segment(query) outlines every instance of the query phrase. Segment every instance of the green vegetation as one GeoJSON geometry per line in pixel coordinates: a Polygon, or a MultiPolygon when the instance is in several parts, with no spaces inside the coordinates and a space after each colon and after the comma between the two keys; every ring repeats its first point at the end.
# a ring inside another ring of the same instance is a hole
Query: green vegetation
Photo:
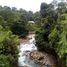
{"type": "Polygon", "coordinates": [[[19,42],[19,37],[26,37],[26,36],[28,33],[29,29],[26,27],[28,27],[27,24],[28,26],[28,21],[31,21],[33,19],[32,16],[33,13],[31,12],[32,11],[28,12],[22,9],[18,10],[14,7],[12,8],[6,6],[2,7],[0,5],[0,67],[17,67],[18,61],[18,52],[19,54],[18,48],[17,48],[20,43],[19,42]]]}
{"type": "MultiPolygon", "coordinates": [[[[62,67],[62,63],[64,66],[65,67],[67,67],[67,62],[66,64],[67,58],[67,10],[66,3],[64,2],[59,2],[61,3],[56,3],[58,4],[57,8],[55,8],[56,6],[54,5],[57,5],[53,3],[49,4],[43,3],[42,2],[40,11],[41,21],[40,19],[39,23],[41,26],[40,25],[40,30],[36,32],[36,45],[40,51],[44,51],[50,54],[51,54],[57,58],[57,60],[60,59],[62,61],[61,66],[58,67],[62,67]]],[[[60,63],[59,60],[58,63],[60,63]]]]}
{"type": "Polygon", "coordinates": [[[25,38],[28,34],[28,32],[35,32],[36,34],[36,38],[35,36],[36,41],[36,45],[39,51],[44,51],[48,53],[54,55],[57,60],[59,64],[61,60],[61,62],[62,62],[60,67],[62,67],[62,65],[64,65],[63,67],[67,67],[67,3],[63,2],[64,1],[58,2],[55,0],[53,0],[53,2],[49,4],[43,3],[42,3],[40,7],[40,11],[35,13],[34,13],[31,11],[27,11],[23,9],[18,10],[14,7],[12,8],[5,6],[4,7],[0,6],[0,67],[17,67],[18,56],[18,52],[19,52],[17,47],[19,44],[19,37],[21,37],[25,38]],[[29,23],[30,21],[34,21],[34,23],[29,23]]]}
{"type": "Polygon", "coordinates": [[[12,34],[11,31],[9,31],[5,30],[1,25],[0,27],[0,67],[15,67],[17,65],[18,53],[18,48],[17,47],[19,43],[18,37],[12,34]]]}
{"type": "Polygon", "coordinates": [[[1,8],[0,11],[0,18],[1,22],[0,20],[1,23],[0,23],[4,28],[9,29],[13,32],[13,34],[17,35],[21,37],[24,37],[28,34],[27,23],[29,19],[28,12],[26,12],[26,11],[22,9],[18,10],[17,9],[13,7],[12,9],[6,6],[5,6],[1,8]]]}

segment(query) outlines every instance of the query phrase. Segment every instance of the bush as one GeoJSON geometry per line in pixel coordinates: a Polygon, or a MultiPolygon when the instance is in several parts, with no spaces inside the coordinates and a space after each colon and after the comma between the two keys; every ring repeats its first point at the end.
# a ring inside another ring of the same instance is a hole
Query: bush
{"type": "Polygon", "coordinates": [[[12,30],[13,34],[18,35],[20,37],[26,37],[26,36],[28,33],[28,28],[27,30],[25,22],[20,23],[22,22],[16,22],[14,23],[13,23],[11,27],[11,32],[12,30]]]}
{"type": "Polygon", "coordinates": [[[2,66],[3,67],[15,67],[17,65],[18,57],[18,48],[17,47],[19,43],[18,37],[12,34],[11,31],[6,31],[6,30],[1,27],[3,26],[0,26],[0,60],[1,58],[0,62],[3,64],[0,64],[1,66],[0,67],[2,66]]]}
{"type": "Polygon", "coordinates": [[[0,55],[0,67],[10,67],[8,59],[8,57],[4,55],[0,55]]]}

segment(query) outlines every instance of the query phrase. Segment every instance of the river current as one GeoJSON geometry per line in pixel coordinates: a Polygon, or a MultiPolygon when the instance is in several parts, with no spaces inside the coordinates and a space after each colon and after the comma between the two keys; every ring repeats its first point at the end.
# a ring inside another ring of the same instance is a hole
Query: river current
{"type": "Polygon", "coordinates": [[[35,60],[31,60],[29,56],[30,52],[34,51],[32,50],[37,50],[37,47],[35,45],[35,36],[36,35],[32,34],[28,36],[28,38],[27,42],[24,42],[20,43],[19,50],[21,52],[19,52],[18,65],[20,67],[26,66],[29,67],[38,67],[40,66],[33,61],[35,60]]]}
{"type": "MultiPolygon", "coordinates": [[[[43,62],[45,62],[45,65],[39,64],[39,63],[35,62],[35,60],[32,60],[30,56],[31,56],[30,54],[31,54],[31,52],[33,52],[33,51],[37,51],[37,47],[35,46],[35,34],[31,34],[27,36],[27,39],[25,39],[25,41],[22,40],[23,42],[20,42],[20,45],[18,47],[19,48],[18,67],[57,67],[56,62],[55,61],[57,60],[54,58],[55,57],[46,53],[46,54],[44,53],[44,57],[43,58],[45,58],[45,59],[43,59],[44,61],[43,62]],[[46,58],[45,57],[46,57],[46,58]],[[47,61],[46,60],[47,60],[47,61]],[[46,62],[45,61],[46,61],[46,62]]],[[[39,56],[40,56],[40,55],[39,56]]]]}

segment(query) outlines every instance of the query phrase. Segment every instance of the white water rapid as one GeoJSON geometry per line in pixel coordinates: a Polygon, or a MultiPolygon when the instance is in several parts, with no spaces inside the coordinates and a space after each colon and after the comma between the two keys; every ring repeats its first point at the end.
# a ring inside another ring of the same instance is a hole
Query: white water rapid
{"type": "Polygon", "coordinates": [[[29,58],[29,55],[31,51],[36,50],[37,50],[36,46],[35,45],[35,36],[36,35],[32,34],[28,36],[28,41],[26,42],[20,43],[19,49],[20,51],[18,61],[18,66],[21,67],[39,67],[38,64],[35,64],[34,61],[29,58]]]}

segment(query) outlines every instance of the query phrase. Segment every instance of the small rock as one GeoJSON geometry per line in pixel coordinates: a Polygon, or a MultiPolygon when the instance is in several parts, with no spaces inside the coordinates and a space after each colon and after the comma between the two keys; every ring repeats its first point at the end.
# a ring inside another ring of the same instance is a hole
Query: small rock
{"type": "Polygon", "coordinates": [[[24,67],[29,67],[25,65],[26,66],[21,66],[24,67]]]}
{"type": "Polygon", "coordinates": [[[48,64],[46,65],[44,66],[46,67],[50,67],[52,66],[48,64]]]}

